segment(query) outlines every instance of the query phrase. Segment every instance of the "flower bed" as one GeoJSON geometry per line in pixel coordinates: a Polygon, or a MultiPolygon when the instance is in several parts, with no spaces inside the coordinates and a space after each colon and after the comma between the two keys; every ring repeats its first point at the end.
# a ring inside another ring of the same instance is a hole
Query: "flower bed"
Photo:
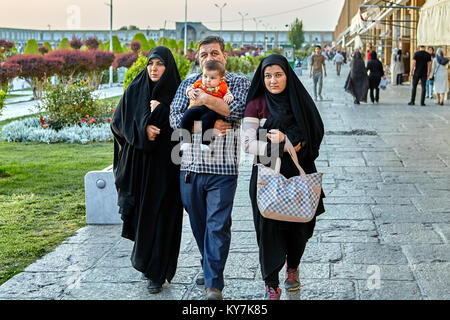
{"type": "Polygon", "coordinates": [[[93,141],[102,142],[109,141],[113,139],[109,123],[95,124],[82,123],[81,125],[74,125],[63,128],[57,131],[46,125],[41,123],[40,118],[26,118],[28,119],[14,121],[4,126],[1,132],[1,139],[10,142],[30,142],[53,143],[59,142],[85,144],[93,141]]]}

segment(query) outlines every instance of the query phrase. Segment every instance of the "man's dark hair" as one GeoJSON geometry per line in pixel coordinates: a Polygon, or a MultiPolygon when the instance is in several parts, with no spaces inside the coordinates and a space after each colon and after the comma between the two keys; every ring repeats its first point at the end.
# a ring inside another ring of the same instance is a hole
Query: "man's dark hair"
{"type": "Polygon", "coordinates": [[[320,45],[316,45],[315,47],[321,49],[321,46],[320,45]]]}
{"type": "Polygon", "coordinates": [[[211,60],[212,61],[207,61],[204,66],[204,69],[208,71],[218,71],[220,76],[223,77],[225,74],[225,68],[224,64],[219,61],[211,60]]]}
{"type": "Polygon", "coordinates": [[[199,41],[198,48],[199,50],[202,45],[205,45],[213,43],[218,43],[223,54],[225,50],[225,45],[224,41],[221,37],[215,36],[207,36],[199,41]]]}

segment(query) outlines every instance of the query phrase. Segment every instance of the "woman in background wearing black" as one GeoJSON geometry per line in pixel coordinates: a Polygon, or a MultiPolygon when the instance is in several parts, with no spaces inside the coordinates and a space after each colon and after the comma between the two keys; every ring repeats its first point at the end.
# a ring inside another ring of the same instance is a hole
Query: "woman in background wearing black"
{"type": "Polygon", "coordinates": [[[179,167],[171,161],[171,152],[175,142],[171,141],[172,130],[169,125],[169,106],[181,81],[172,53],[167,47],[156,47],[150,52],[146,69],[139,73],[127,88],[116,109],[111,125],[114,136],[114,167],[115,181],[118,193],[118,203],[123,222],[122,236],[135,242],[131,256],[132,265],[148,279],[148,289],[151,294],[160,292],[165,281],[170,282],[175,273],[180,246],[183,210],[179,186],[179,167]]]}
{"type": "Polygon", "coordinates": [[[353,58],[350,65],[351,69],[347,79],[344,87],[347,92],[352,94],[354,98],[354,104],[360,104],[360,101],[367,102],[367,96],[369,85],[366,67],[360,51],[358,49],[354,54],[353,58]]]}
{"type": "Polygon", "coordinates": [[[369,82],[370,98],[373,103],[379,103],[379,85],[382,77],[386,79],[382,64],[378,58],[376,52],[372,50],[371,55],[371,59],[367,63],[367,70],[370,72],[368,78],[369,82]],[[373,94],[375,90],[375,95],[373,94]]]}

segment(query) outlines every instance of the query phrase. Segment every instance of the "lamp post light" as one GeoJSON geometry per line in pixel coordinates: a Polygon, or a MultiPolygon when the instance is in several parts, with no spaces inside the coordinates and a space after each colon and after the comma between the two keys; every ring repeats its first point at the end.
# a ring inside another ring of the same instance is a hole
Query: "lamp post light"
{"type": "Polygon", "coordinates": [[[223,6],[224,8],[227,4],[226,2],[221,6],[217,5],[219,4],[214,4],[218,9],[219,7],[220,13],[220,37],[222,37],[222,12],[223,6]]]}
{"type": "Polygon", "coordinates": [[[244,44],[244,17],[248,15],[248,13],[243,13],[239,12],[238,12],[240,16],[241,14],[242,20],[242,30],[241,45],[241,49],[243,48],[244,44]]]}

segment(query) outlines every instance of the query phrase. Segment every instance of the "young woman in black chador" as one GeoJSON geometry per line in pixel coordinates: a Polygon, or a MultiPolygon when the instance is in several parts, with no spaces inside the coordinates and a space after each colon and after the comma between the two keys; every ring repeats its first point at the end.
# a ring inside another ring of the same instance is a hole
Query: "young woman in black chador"
{"type": "MultiPolygon", "coordinates": [[[[280,173],[287,178],[299,175],[298,169],[285,149],[286,139],[290,141],[295,148],[299,162],[306,173],[316,172],[314,161],[319,156],[319,149],[324,133],[324,127],[319,113],[312,99],[292,69],[284,56],[274,54],[263,59],[256,71],[249,90],[243,123],[243,144],[245,152],[254,154],[256,163],[261,163],[267,166],[271,166],[277,156],[281,157],[281,166],[280,173]],[[262,157],[270,161],[266,164],[262,157]]],[[[257,237],[262,276],[266,285],[266,298],[272,300],[279,299],[281,294],[278,275],[286,262],[287,277],[285,281],[285,286],[288,291],[294,291],[300,289],[299,272],[299,264],[308,240],[313,234],[316,221],[315,217],[310,222],[304,223],[279,221],[265,218],[260,214],[257,204],[256,194],[257,185],[257,167],[254,166],[250,182],[250,196],[252,204],[254,221],[257,237]]],[[[316,212],[316,216],[324,212],[323,200],[323,192],[316,212]]]]}

